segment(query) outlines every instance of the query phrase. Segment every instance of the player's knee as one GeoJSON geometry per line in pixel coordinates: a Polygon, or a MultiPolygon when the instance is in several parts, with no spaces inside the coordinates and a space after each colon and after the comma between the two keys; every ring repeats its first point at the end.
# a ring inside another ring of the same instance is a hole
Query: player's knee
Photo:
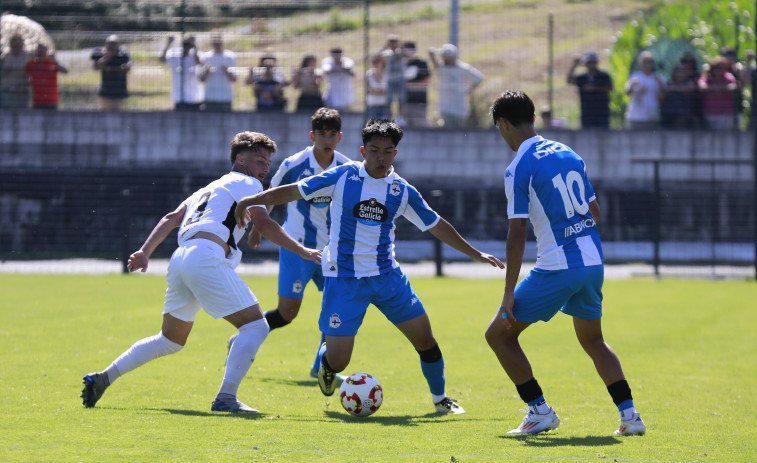
{"type": "Polygon", "coordinates": [[[426,363],[433,363],[439,361],[442,357],[442,353],[437,343],[435,341],[432,347],[422,350],[417,351],[422,361],[426,363]]]}
{"type": "Polygon", "coordinates": [[[176,353],[183,349],[183,345],[170,340],[161,332],[158,336],[159,350],[161,355],[167,355],[171,354],[176,353]]]}

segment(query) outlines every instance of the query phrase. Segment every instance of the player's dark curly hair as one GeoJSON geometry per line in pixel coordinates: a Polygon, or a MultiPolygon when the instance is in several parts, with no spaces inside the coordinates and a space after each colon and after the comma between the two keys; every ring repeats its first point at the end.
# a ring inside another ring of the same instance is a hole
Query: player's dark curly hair
{"type": "Polygon", "coordinates": [[[342,120],[338,110],[324,107],[320,107],[314,114],[311,119],[311,129],[314,133],[317,130],[334,130],[338,132],[341,131],[342,120]]]}
{"type": "Polygon", "coordinates": [[[377,119],[373,118],[368,120],[365,126],[362,130],[362,139],[364,146],[374,137],[383,137],[390,138],[396,147],[402,138],[404,133],[402,129],[395,121],[387,119],[377,119]]]}
{"type": "Polygon", "coordinates": [[[524,124],[534,124],[535,109],[533,101],[521,90],[513,89],[509,89],[499,95],[494,101],[490,109],[490,113],[494,124],[501,118],[508,120],[512,125],[517,126],[524,124]]]}
{"type": "Polygon", "coordinates": [[[274,141],[264,134],[256,132],[247,131],[236,134],[230,143],[231,149],[230,159],[233,167],[238,153],[246,151],[255,151],[261,149],[266,150],[270,153],[276,152],[277,147],[274,141]]]}

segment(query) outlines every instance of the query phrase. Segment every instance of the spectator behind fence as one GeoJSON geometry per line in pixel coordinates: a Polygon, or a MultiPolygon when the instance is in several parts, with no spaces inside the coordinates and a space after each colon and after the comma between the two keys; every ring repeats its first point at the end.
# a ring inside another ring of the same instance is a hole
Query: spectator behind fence
{"type": "Polygon", "coordinates": [[[105,47],[97,47],[92,51],[91,58],[95,70],[101,71],[101,85],[97,95],[98,105],[99,110],[121,110],[125,99],[129,96],[127,88],[127,75],[131,68],[132,64],[128,53],[120,47],[118,35],[111,35],[106,38],[105,47]]]}
{"type": "Polygon", "coordinates": [[[232,111],[233,85],[238,77],[230,70],[236,66],[236,56],[233,52],[224,49],[223,35],[217,31],[212,31],[210,38],[212,50],[200,54],[200,61],[202,65],[199,79],[204,85],[204,103],[206,111],[227,112],[232,111]]]}
{"type": "Polygon", "coordinates": [[[627,127],[633,129],[654,129],[660,126],[660,106],[666,87],[663,78],[655,72],[655,60],[650,51],[642,51],[638,57],[638,63],[641,70],[632,72],[625,86],[625,93],[631,97],[626,115],[627,127]]]}
{"type": "Polygon", "coordinates": [[[311,54],[306,54],[303,59],[300,67],[294,71],[292,78],[290,82],[292,86],[300,91],[297,103],[296,111],[311,113],[324,106],[321,91],[321,87],[323,79],[323,73],[321,69],[317,67],[317,59],[315,55],[311,54]]]}
{"type": "Polygon", "coordinates": [[[416,46],[414,42],[405,42],[403,46],[405,55],[407,60],[405,71],[407,98],[403,111],[403,116],[408,127],[427,127],[427,93],[430,76],[428,64],[426,60],[421,59],[416,56],[416,46]]]}
{"type": "Polygon", "coordinates": [[[386,96],[388,108],[387,117],[395,119],[400,125],[404,125],[404,120],[402,116],[407,97],[405,76],[406,60],[400,42],[399,36],[393,34],[388,36],[386,44],[380,53],[386,64],[387,86],[386,96]],[[396,110],[394,110],[394,103],[395,99],[397,102],[396,110]]]}
{"type": "Polygon", "coordinates": [[[754,120],[757,116],[757,67],[755,64],[755,54],[754,50],[746,50],[746,58],[745,75],[749,78],[745,81],[750,82],[751,88],[751,96],[752,98],[750,112],[751,110],[749,121],[750,129],[754,130],[757,125],[757,121],[754,120]]]}
{"type": "Polygon", "coordinates": [[[607,72],[598,69],[598,55],[593,52],[587,52],[583,58],[576,57],[567,75],[567,83],[578,86],[581,110],[581,123],[583,128],[609,128],[609,94],[613,88],[612,79],[607,72]],[[586,68],[586,72],[575,76],[576,67],[582,62],[586,68]]]}
{"type": "Polygon", "coordinates": [[[484,77],[482,73],[471,65],[458,60],[458,48],[451,44],[445,44],[439,50],[440,59],[433,48],[429,49],[429,53],[433,67],[437,74],[439,108],[444,128],[458,128],[465,127],[470,113],[470,105],[467,96],[483,81],[484,77]]]}
{"type": "Polygon", "coordinates": [[[276,57],[270,53],[262,56],[258,67],[251,68],[245,84],[252,85],[257,105],[257,111],[273,111],[280,112],[284,111],[287,101],[284,97],[283,90],[286,84],[286,79],[282,72],[276,68],[276,57]]]}
{"type": "Polygon", "coordinates": [[[540,109],[540,114],[541,124],[543,129],[556,129],[563,128],[565,124],[563,120],[558,118],[554,118],[551,107],[548,105],[543,105],[540,109]]]}
{"type": "Polygon", "coordinates": [[[36,109],[57,109],[59,98],[57,75],[59,73],[68,73],[68,69],[56,61],[54,54],[48,53],[48,48],[43,43],[38,44],[35,57],[27,63],[26,70],[30,79],[33,92],[33,107],[36,109]]]}
{"type": "Polygon", "coordinates": [[[369,119],[373,118],[380,119],[388,117],[389,107],[389,103],[387,97],[388,77],[386,71],[386,60],[379,54],[371,56],[371,69],[366,71],[366,118],[369,119]]]}
{"type": "Polygon", "coordinates": [[[170,66],[172,74],[172,85],[171,98],[175,111],[200,111],[204,98],[204,90],[199,78],[201,70],[200,60],[195,47],[195,37],[187,34],[182,41],[182,47],[169,48],[175,39],[170,35],[158,60],[170,66]]]}
{"type": "Polygon", "coordinates": [[[0,107],[22,109],[28,108],[29,100],[29,75],[27,72],[27,64],[31,58],[28,53],[24,50],[24,40],[22,36],[18,34],[14,34],[10,39],[10,50],[0,58],[0,107]]]}
{"type": "Polygon", "coordinates": [[[699,128],[701,119],[701,107],[697,81],[683,63],[679,62],[673,69],[667,88],[664,100],[661,107],[661,120],[663,128],[680,129],[699,128]]]}
{"type": "Polygon", "coordinates": [[[354,61],[350,58],[344,57],[342,48],[338,47],[333,47],[330,52],[330,56],[325,58],[322,62],[321,67],[327,79],[327,85],[324,98],[326,107],[336,109],[341,113],[348,111],[350,106],[355,100],[353,78],[354,80],[354,61]]]}
{"type": "Polygon", "coordinates": [[[705,119],[710,129],[717,130],[731,130],[736,128],[735,100],[738,89],[737,80],[733,74],[727,71],[727,59],[719,55],[709,62],[709,69],[703,73],[698,82],[699,87],[702,92],[702,106],[705,119]]]}

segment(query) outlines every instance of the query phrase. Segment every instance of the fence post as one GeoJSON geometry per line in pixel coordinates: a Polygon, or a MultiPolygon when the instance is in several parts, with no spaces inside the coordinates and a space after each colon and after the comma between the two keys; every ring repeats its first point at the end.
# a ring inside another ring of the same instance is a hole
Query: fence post
{"type": "Polygon", "coordinates": [[[122,197],[120,210],[121,218],[122,235],[121,246],[121,251],[122,273],[127,274],[129,273],[128,266],[128,260],[130,253],[130,243],[131,206],[130,190],[128,189],[123,189],[121,193],[122,197]]]}
{"type": "Polygon", "coordinates": [[[653,169],[654,173],[653,180],[654,202],[654,214],[653,239],[654,252],[653,253],[653,263],[655,278],[660,276],[659,268],[660,264],[660,249],[661,227],[661,207],[660,203],[661,199],[660,184],[660,175],[659,171],[660,161],[656,160],[653,163],[653,169]]]}

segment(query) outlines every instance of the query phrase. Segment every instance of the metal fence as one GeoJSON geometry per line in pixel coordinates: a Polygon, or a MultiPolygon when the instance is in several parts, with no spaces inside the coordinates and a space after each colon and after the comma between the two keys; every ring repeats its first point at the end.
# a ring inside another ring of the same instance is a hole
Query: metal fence
{"type": "MultiPolygon", "coordinates": [[[[569,128],[580,128],[578,89],[565,81],[574,59],[588,51],[597,52],[600,68],[608,70],[616,34],[647,5],[643,2],[551,2],[542,6],[490,0],[418,0],[399,2],[356,0],[307,1],[269,0],[262,2],[185,0],[110,2],[87,2],[75,0],[24,1],[0,2],[0,13],[28,16],[45,26],[58,60],[69,72],[58,76],[59,110],[97,110],[101,85],[101,71],[94,68],[93,52],[99,53],[109,36],[116,35],[133,63],[127,77],[129,97],[122,102],[124,111],[158,111],[174,109],[171,93],[173,67],[158,60],[169,36],[175,38],[171,47],[179,47],[188,36],[195,36],[197,53],[209,53],[213,28],[221,32],[225,48],[235,54],[236,60],[229,70],[234,77],[232,106],[235,111],[255,111],[259,105],[251,81],[261,70],[261,58],[273,54],[277,79],[289,82],[284,88],[284,111],[296,111],[300,91],[290,82],[307,55],[314,55],[319,64],[335,46],[343,48],[343,56],[354,60],[355,101],[348,109],[359,113],[365,110],[371,56],[383,49],[390,34],[396,34],[402,42],[415,41],[417,56],[429,62],[429,51],[450,42],[459,46],[459,60],[470,64],[483,73],[484,81],[469,94],[468,126],[486,126],[489,101],[505,88],[522,87],[550,119],[537,123],[569,128]]],[[[428,91],[427,124],[433,127],[443,125],[439,107],[439,82],[432,68],[428,91]]],[[[612,116],[612,126],[623,127],[623,113],[612,116]]],[[[3,31],[5,44],[14,29],[7,25],[3,31]]],[[[623,82],[616,82],[614,93],[623,95],[623,82]]],[[[31,53],[36,40],[27,40],[26,46],[31,53]]],[[[739,107],[751,98],[735,98],[739,107]]],[[[401,114],[397,107],[392,115],[401,114]]]]}

